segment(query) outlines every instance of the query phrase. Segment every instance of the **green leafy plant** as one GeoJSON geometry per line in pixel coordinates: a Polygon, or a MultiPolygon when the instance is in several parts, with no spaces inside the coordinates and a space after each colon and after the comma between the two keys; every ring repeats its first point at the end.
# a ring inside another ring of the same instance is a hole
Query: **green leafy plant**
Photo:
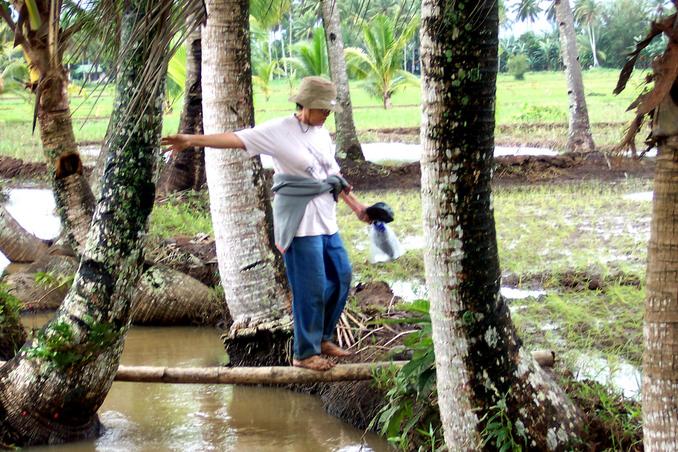
{"type": "Polygon", "coordinates": [[[502,452],[512,451],[513,452],[521,452],[526,444],[527,440],[523,424],[519,421],[514,424],[508,414],[506,396],[500,398],[496,404],[490,408],[489,412],[485,417],[489,416],[481,433],[483,447],[487,447],[488,444],[494,446],[493,449],[502,452]],[[517,440],[517,439],[522,439],[522,444],[517,440]]]}
{"type": "Polygon", "coordinates": [[[75,274],[64,275],[60,275],[53,272],[38,272],[35,276],[35,280],[38,285],[51,289],[54,289],[62,287],[72,285],[74,278],[75,274]]]}
{"type": "Polygon", "coordinates": [[[567,119],[567,115],[564,111],[557,107],[545,105],[524,104],[517,118],[519,121],[530,122],[565,122],[567,119]]]}
{"type": "MultiPolygon", "coordinates": [[[[421,444],[420,450],[435,450],[437,444],[443,444],[440,428],[435,426],[440,424],[436,403],[435,361],[432,338],[432,329],[429,312],[429,302],[425,300],[418,300],[410,304],[398,305],[399,309],[409,313],[408,317],[401,319],[380,321],[384,323],[393,323],[413,325],[418,327],[415,331],[406,335],[403,341],[404,347],[412,352],[412,357],[408,363],[399,370],[388,369],[375,376],[376,383],[379,388],[387,391],[385,405],[372,421],[371,427],[377,425],[382,433],[392,443],[403,450],[408,449],[411,443],[421,444]]],[[[403,351],[397,349],[393,352],[403,351]]]]}
{"type": "Polygon", "coordinates": [[[518,54],[510,57],[508,61],[508,70],[511,75],[513,75],[516,80],[524,80],[525,73],[529,70],[530,66],[529,60],[527,56],[523,54],[518,54]]]}

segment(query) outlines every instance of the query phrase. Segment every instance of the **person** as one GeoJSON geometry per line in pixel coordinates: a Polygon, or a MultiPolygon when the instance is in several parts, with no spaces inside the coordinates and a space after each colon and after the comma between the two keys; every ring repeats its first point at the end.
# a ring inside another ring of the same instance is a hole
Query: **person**
{"type": "Polygon", "coordinates": [[[349,294],[352,269],[338,230],[336,218],[336,202],[339,197],[343,199],[361,221],[370,222],[365,206],[351,193],[351,187],[343,178],[335,158],[331,137],[323,125],[331,112],[340,112],[341,108],[336,101],[336,86],[330,81],[322,77],[313,76],[302,79],[298,92],[288,100],[297,104],[296,112],[292,115],[272,120],[252,128],[231,132],[206,135],[194,135],[180,134],[163,137],[161,143],[174,153],[190,147],[206,147],[244,150],[251,156],[264,154],[272,157],[274,171],[273,190],[275,194],[273,204],[274,232],[276,245],[283,255],[287,276],[292,292],[292,307],[294,322],[294,350],[293,365],[320,371],[330,370],[335,364],[322,356],[345,357],[351,354],[333,342],[334,331],[349,294]]]}

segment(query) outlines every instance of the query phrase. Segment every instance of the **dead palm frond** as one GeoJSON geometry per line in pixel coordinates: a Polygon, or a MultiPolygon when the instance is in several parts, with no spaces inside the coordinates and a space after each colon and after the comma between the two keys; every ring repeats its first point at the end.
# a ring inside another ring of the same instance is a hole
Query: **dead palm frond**
{"type": "MultiPolygon", "coordinates": [[[[661,102],[670,95],[678,80],[678,13],[651,24],[651,30],[643,40],[637,43],[635,50],[630,54],[630,58],[622,70],[616,87],[613,92],[617,94],[624,90],[641,52],[658,36],[664,33],[668,38],[667,47],[663,54],[655,59],[652,64],[653,73],[645,79],[647,84],[653,83],[652,87],[647,89],[629,106],[628,110],[636,109],[636,115],[628,127],[622,142],[614,149],[618,153],[628,149],[635,150],[635,138],[647,118],[653,118],[661,102]]],[[[657,137],[650,134],[645,142],[647,146],[646,152],[657,144],[657,137]]],[[[678,6],[678,0],[673,0],[674,5],[678,6]]]]}

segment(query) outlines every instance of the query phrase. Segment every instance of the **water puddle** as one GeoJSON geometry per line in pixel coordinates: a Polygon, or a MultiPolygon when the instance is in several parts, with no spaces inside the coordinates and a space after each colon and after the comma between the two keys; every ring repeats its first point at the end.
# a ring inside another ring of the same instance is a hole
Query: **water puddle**
{"type": "Polygon", "coordinates": [[[652,202],[653,200],[653,194],[652,190],[647,192],[640,192],[628,194],[623,196],[623,199],[632,201],[645,202],[652,202]]]}
{"type": "Polygon", "coordinates": [[[428,292],[425,284],[411,281],[399,281],[389,282],[389,285],[394,295],[401,298],[406,302],[411,302],[420,299],[426,299],[428,296],[428,292]]]}
{"type": "MultiPolygon", "coordinates": [[[[407,163],[416,162],[420,160],[422,149],[420,144],[392,143],[384,142],[386,143],[365,143],[361,144],[364,156],[367,160],[375,163],[390,162],[396,162],[407,163]]],[[[554,156],[559,153],[549,148],[541,148],[518,146],[497,146],[494,153],[495,157],[512,155],[521,156],[554,156]]],[[[273,168],[271,156],[261,155],[262,164],[266,168],[273,168]]]]}
{"type": "MultiPolygon", "coordinates": [[[[5,206],[8,211],[20,225],[33,234],[42,239],[51,239],[56,237],[59,233],[61,228],[59,219],[55,213],[55,202],[51,190],[43,189],[11,189],[6,192],[8,196],[5,206]]],[[[8,259],[0,252],[0,276],[9,264],[8,259]]]]}
{"type": "Polygon", "coordinates": [[[610,363],[607,359],[600,357],[583,354],[580,355],[575,364],[574,374],[578,380],[583,380],[587,379],[592,380],[604,385],[609,385],[622,393],[626,398],[639,399],[642,385],[642,376],[640,371],[634,366],[623,361],[616,363],[610,363]]]}
{"type": "MultiPolygon", "coordinates": [[[[405,301],[410,302],[419,299],[426,299],[428,296],[428,291],[424,283],[413,281],[406,281],[400,280],[391,282],[390,281],[389,285],[394,295],[400,297],[405,301]]],[[[527,290],[508,287],[501,287],[500,291],[502,296],[510,300],[522,300],[532,298],[539,300],[546,295],[546,291],[542,290],[527,290]]]]}
{"type": "Polygon", "coordinates": [[[51,190],[45,189],[13,189],[7,190],[8,200],[5,205],[8,211],[20,225],[33,234],[42,239],[51,239],[56,237],[59,233],[61,228],[59,219],[55,212],[55,201],[51,190]]]}
{"type": "Polygon", "coordinates": [[[539,299],[545,296],[546,292],[543,290],[527,290],[508,287],[502,286],[500,290],[501,295],[505,298],[511,300],[523,300],[528,298],[532,298],[539,299]]]}
{"type": "MultiPolygon", "coordinates": [[[[314,396],[277,388],[218,385],[191,385],[115,382],[99,412],[100,418],[106,429],[104,434],[96,440],[67,445],[24,449],[28,451],[61,451],[65,452],[104,451],[260,451],[264,452],[349,451],[390,451],[387,442],[373,434],[366,435],[326,413],[319,399],[314,396]]],[[[175,327],[133,327],[128,334],[121,363],[127,365],[173,366],[180,367],[219,365],[224,356],[223,346],[217,330],[209,328],[175,327]]],[[[50,317],[42,314],[23,317],[26,328],[37,328],[50,317]]]]}

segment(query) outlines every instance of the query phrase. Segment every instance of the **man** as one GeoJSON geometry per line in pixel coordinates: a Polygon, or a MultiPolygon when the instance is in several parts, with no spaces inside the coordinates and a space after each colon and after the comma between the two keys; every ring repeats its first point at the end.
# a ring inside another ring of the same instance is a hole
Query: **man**
{"type": "Polygon", "coordinates": [[[294,115],[272,120],[250,129],[209,135],[173,135],[163,138],[161,142],[175,152],[191,147],[204,147],[246,150],[252,156],[264,154],[272,156],[274,168],[274,225],[276,245],[283,254],[287,275],[293,294],[294,340],[294,366],[323,371],[331,369],[335,364],[321,355],[344,357],[351,354],[332,342],[335,328],[345,304],[349,292],[351,279],[351,265],[338,232],[336,217],[336,201],[339,196],[347,203],[361,221],[369,222],[365,206],[350,192],[352,187],[340,176],[340,169],[334,157],[333,145],[329,133],[323,126],[330,112],[339,112],[341,108],[336,101],[336,87],[328,80],[316,76],[304,78],[296,95],[289,99],[298,106],[294,115]]]}

